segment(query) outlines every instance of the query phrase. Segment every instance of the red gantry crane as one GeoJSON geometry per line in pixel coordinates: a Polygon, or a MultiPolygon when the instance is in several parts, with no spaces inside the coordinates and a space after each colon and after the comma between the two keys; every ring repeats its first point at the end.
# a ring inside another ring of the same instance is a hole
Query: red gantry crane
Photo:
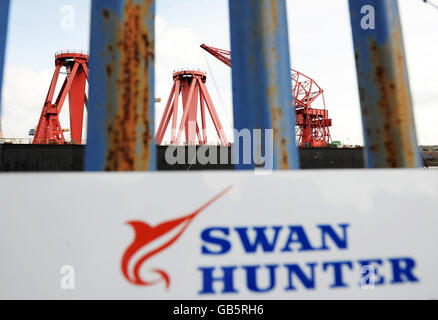
{"type": "Polygon", "coordinates": [[[88,75],[88,54],[83,52],[69,51],[63,51],[55,54],[55,71],[49,89],[42,111],[32,144],[64,144],[66,143],[59,119],[59,115],[68,94],[69,98],[70,129],[71,133],[71,143],[76,144],[81,144],[83,124],[84,108],[87,102],[86,99],[85,88],[88,75]],[[55,101],[53,101],[55,90],[59,75],[63,66],[66,70],[67,76],[63,84],[55,101]]]}
{"type": "Polygon", "coordinates": [[[222,125],[205,84],[207,79],[206,73],[194,70],[185,70],[172,73],[174,82],[156,134],[156,143],[159,145],[163,144],[163,139],[168,128],[171,119],[172,120],[171,129],[171,144],[180,145],[183,132],[185,133],[186,141],[187,145],[195,145],[196,141],[201,145],[207,145],[207,139],[206,110],[207,109],[214,125],[222,146],[228,146],[229,144],[222,125]],[[180,96],[182,96],[182,110],[183,114],[177,131],[177,122],[180,96]],[[198,109],[201,115],[201,123],[202,127],[198,124],[198,109]]]}
{"type": "MultiPolygon", "coordinates": [[[[298,71],[292,69],[292,88],[294,100],[294,104],[296,113],[296,133],[297,145],[300,147],[325,147],[332,142],[329,129],[332,124],[332,120],[328,117],[328,113],[325,106],[324,94],[322,88],[318,86],[314,80],[298,71]],[[317,102],[322,103],[322,108],[315,108],[311,106],[317,102]]],[[[231,52],[226,50],[212,47],[202,44],[200,47],[231,68],[231,52]]]]}

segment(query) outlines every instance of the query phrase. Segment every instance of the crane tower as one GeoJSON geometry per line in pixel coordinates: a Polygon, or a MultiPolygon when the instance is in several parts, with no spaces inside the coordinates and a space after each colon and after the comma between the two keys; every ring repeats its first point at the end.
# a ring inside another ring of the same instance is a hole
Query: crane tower
{"type": "MultiPolygon", "coordinates": [[[[325,107],[324,93],[314,80],[298,71],[291,69],[292,73],[292,88],[296,117],[296,140],[298,147],[325,147],[332,142],[329,128],[332,124],[332,119],[328,118],[328,113],[325,107]],[[320,109],[313,107],[318,101],[321,105],[320,109]]],[[[226,50],[212,47],[202,44],[200,47],[231,68],[231,52],[226,50]]]]}
{"type": "Polygon", "coordinates": [[[71,143],[80,145],[82,137],[84,106],[87,104],[85,91],[86,81],[88,77],[88,54],[83,52],[69,51],[60,51],[55,56],[55,70],[35,133],[33,144],[64,144],[66,141],[59,120],[59,115],[68,94],[69,98],[70,126],[71,136],[71,143]],[[55,101],[52,103],[59,75],[63,67],[65,68],[67,75],[63,84],[55,101]]]}

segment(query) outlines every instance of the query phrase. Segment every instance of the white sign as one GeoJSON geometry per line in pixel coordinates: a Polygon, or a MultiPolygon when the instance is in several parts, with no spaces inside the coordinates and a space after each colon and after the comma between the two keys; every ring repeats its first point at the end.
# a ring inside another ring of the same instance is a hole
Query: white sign
{"type": "Polygon", "coordinates": [[[438,170],[341,170],[337,171],[298,171],[276,172],[269,175],[256,175],[251,172],[159,173],[108,173],[2,174],[0,181],[1,212],[0,217],[0,298],[77,299],[126,299],[327,299],[438,298],[438,232],[438,170]]]}

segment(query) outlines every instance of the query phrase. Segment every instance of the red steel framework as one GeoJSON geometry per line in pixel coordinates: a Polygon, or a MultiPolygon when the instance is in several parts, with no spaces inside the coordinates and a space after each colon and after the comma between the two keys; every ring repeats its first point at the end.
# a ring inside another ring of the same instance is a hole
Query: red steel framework
{"type": "MultiPolygon", "coordinates": [[[[314,80],[298,71],[292,69],[292,86],[296,116],[296,133],[297,145],[301,147],[324,147],[332,142],[329,127],[332,126],[332,119],[328,118],[328,113],[325,106],[325,102],[323,90],[317,84],[314,80]],[[311,104],[322,103],[322,108],[313,108],[311,104]]],[[[231,52],[226,50],[212,47],[202,44],[200,47],[209,53],[225,64],[231,67],[231,52]]]]}
{"type": "Polygon", "coordinates": [[[71,134],[71,143],[80,145],[82,138],[84,107],[87,103],[86,99],[85,88],[88,75],[88,55],[82,52],[66,51],[55,54],[55,70],[35,133],[33,144],[65,144],[66,142],[59,120],[59,115],[68,93],[69,99],[70,128],[71,134]],[[59,75],[63,66],[66,69],[67,75],[56,99],[54,103],[52,103],[59,75]]]}
{"type": "Polygon", "coordinates": [[[173,79],[174,83],[169,96],[164,112],[162,116],[156,136],[156,144],[161,145],[170,121],[172,118],[171,133],[171,144],[180,144],[183,131],[185,131],[186,141],[188,145],[195,145],[197,138],[198,144],[203,145],[207,144],[207,133],[205,105],[207,108],[222,146],[229,145],[221,123],[205,84],[206,82],[206,74],[200,71],[189,70],[185,71],[173,72],[173,79]],[[182,98],[183,112],[178,131],[176,131],[177,126],[179,95],[181,94],[182,98]],[[201,117],[202,133],[198,123],[198,96],[199,98],[199,106],[201,117]]]}

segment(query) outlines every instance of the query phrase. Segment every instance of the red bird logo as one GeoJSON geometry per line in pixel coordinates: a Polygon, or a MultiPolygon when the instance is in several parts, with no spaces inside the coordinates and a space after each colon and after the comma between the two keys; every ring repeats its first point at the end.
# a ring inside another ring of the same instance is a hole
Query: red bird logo
{"type": "Polygon", "coordinates": [[[167,290],[170,285],[170,280],[169,276],[164,270],[158,269],[150,270],[158,275],[157,279],[149,281],[143,280],[140,275],[140,270],[143,264],[149,259],[155,255],[166,249],[176,242],[188,227],[194,218],[202,211],[230,190],[232,186],[229,186],[192,213],[186,216],[167,221],[153,227],[142,221],[130,221],[126,222],[133,227],[135,235],[133,241],[125,251],[121,263],[122,272],[125,278],[132,284],[146,286],[154,285],[162,281],[164,281],[167,290]]]}

